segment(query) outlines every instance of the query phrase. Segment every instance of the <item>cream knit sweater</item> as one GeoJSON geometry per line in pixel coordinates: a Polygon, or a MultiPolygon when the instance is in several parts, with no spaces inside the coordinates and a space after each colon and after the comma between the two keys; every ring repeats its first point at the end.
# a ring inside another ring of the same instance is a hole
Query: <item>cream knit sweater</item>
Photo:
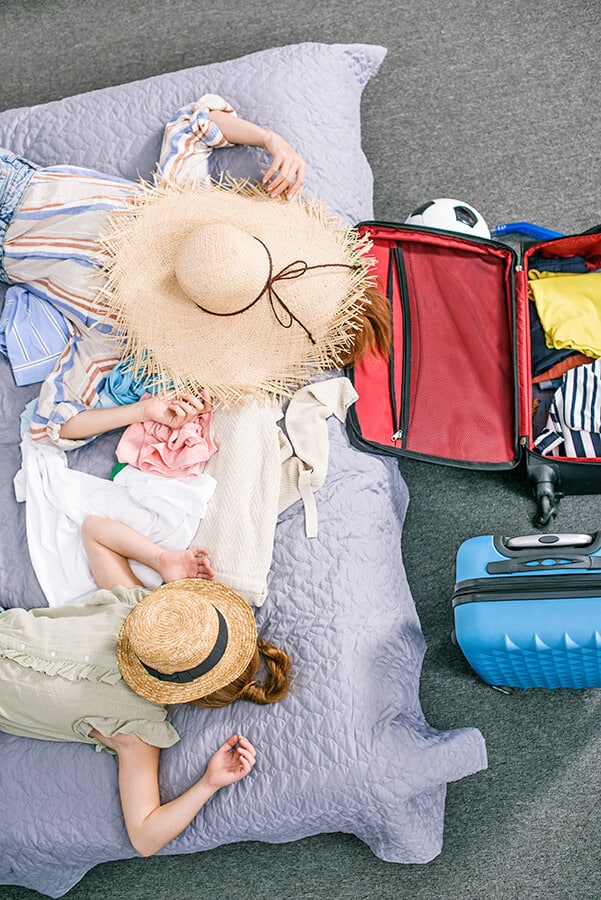
{"type": "Polygon", "coordinates": [[[250,398],[247,403],[229,409],[217,408],[214,413],[214,435],[218,450],[204,465],[203,471],[216,479],[217,488],[191,545],[203,547],[210,553],[216,579],[238,591],[252,605],[259,606],[265,601],[277,515],[301,497],[305,505],[307,537],[317,536],[317,511],[313,494],[322,484],[327,473],[329,446],[326,419],[333,414],[343,422],[348,408],[358,397],[348,378],[337,377],[311,384],[297,391],[290,400],[285,417],[285,432],[278,424],[282,418],[281,406],[268,402],[261,404],[250,398]]]}

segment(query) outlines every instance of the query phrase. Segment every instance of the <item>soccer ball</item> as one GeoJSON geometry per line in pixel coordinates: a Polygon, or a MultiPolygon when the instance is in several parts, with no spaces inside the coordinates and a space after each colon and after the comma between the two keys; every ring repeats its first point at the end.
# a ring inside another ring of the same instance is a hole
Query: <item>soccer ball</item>
{"type": "Polygon", "coordinates": [[[411,224],[451,231],[456,231],[466,234],[486,238],[491,238],[490,231],[485,221],[476,209],[463,201],[449,198],[436,198],[425,203],[413,212],[406,220],[406,224],[411,224]]]}

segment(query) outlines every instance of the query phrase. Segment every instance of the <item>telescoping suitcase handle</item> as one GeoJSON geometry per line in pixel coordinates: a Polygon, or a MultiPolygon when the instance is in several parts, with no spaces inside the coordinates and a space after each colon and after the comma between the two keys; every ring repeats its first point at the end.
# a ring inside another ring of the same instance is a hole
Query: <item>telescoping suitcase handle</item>
{"type": "Polygon", "coordinates": [[[563,233],[539,226],[529,222],[521,221],[519,222],[498,224],[490,229],[491,233],[491,237],[495,238],[510,233],[517,233],[525,235],[536,240],[545,240],[564,236],[563,233]]]}
{"type": "Polygon", "coordinates": [[[488,562],[486,569],[489,574],[510,574],[520,572],[535,572],[573,568],[590,570],[601,569],[601,556],[592,555],[601,545],[601,531],[590,534],[556,534],[528,535],[512,538],[494,536],[495,548],[508,559],[488,562]]]}

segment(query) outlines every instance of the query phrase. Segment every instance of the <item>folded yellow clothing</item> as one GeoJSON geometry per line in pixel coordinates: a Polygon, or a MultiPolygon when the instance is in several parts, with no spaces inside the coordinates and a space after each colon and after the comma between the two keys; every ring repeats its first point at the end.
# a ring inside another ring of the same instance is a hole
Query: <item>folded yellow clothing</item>
{"type": "Polygon", "coordinates": [[[535,302],[540,321],[545,332],[547,346],[559,349],[572,349],[594,358],[601,357],[601,272],[594,272],[571,274],[529,270],[529,296],[535,302]]]}

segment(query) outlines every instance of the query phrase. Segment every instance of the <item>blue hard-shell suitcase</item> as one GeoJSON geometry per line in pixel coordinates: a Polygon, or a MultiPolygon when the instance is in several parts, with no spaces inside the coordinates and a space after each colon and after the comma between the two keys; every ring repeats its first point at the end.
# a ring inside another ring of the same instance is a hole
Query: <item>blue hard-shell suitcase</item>
{"type": "Polygon", "coordinates": [[[484,682],[497,686],[524,688],[570,688],[601,687],[601,531],[594,534],[543,534],[514,537],[478,536],[465,541],[458,550],[456,562],[456,582],[453,595],[454,637],[470,665],[484,682]]]}

